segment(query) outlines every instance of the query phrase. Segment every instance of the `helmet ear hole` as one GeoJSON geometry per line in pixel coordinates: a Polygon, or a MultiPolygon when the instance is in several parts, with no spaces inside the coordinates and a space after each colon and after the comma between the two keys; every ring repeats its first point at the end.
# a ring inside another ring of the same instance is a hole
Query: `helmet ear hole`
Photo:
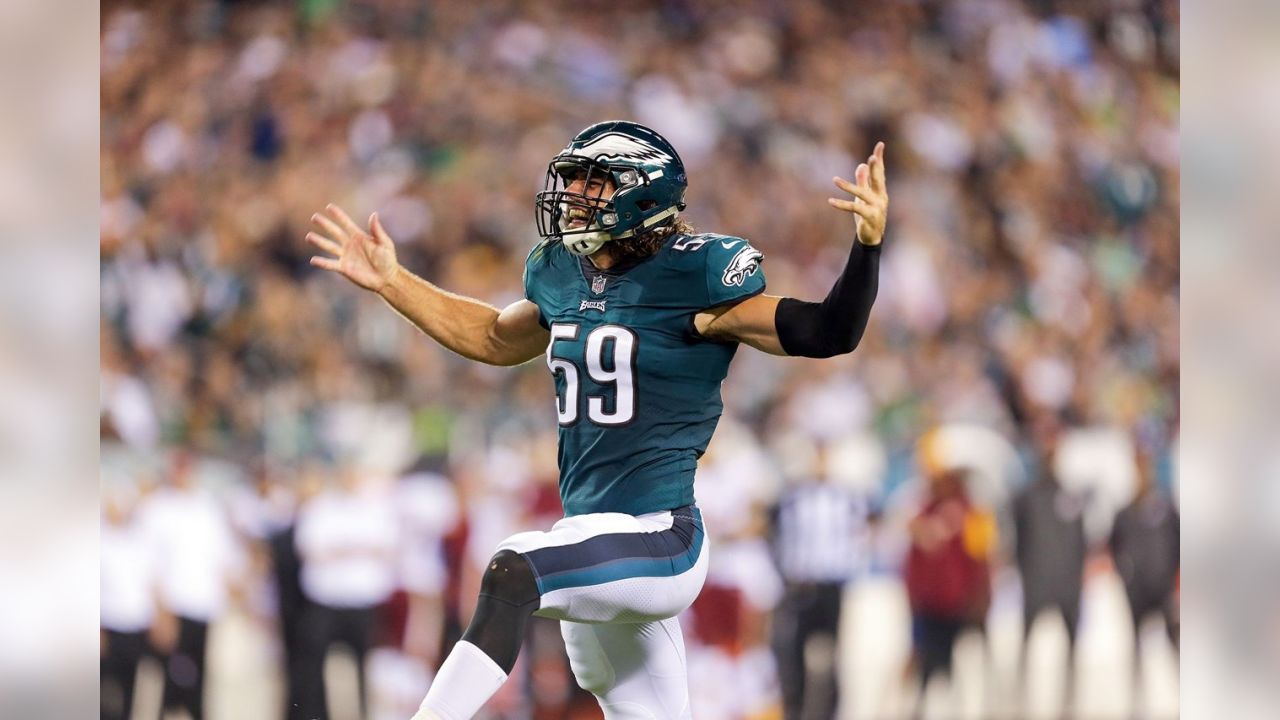
{"type": "Polygon", "coordinates": [[[657,202],[653,200],[642,200],[637,203],[638,210],[645,211],[657,206],[657,202]]]}

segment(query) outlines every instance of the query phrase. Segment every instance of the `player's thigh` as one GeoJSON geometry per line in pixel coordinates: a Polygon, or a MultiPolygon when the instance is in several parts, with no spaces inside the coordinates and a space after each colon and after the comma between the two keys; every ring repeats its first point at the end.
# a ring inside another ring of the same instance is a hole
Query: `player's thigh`
{"type": "Polygon", "coordinates": [[[563,587],[546,593],[542,597],[538,615],[555,619],[591,623],[643,623],[672,618],[690,606],[697,597],[705,581],[708,562],[706,548],[688,571],[672,575],[625,578],[606,583],[563,587]]]}
{"type": "Polygon", "coordinates": [[[596,695],[607,720],[691,719],[685,649],[679,623],[675,617],[653,622],[628,624],[593,624],[562,622],[561,627],[572,669],[579,686],[596,695]]]}
{"type": "Polygon", "coordinates": [[[694,508],[641,516],[606,513],[569,517],[558,522],[550,531],[520,533],[503,542],[498,549],[519,552],[531,565],[537,582],[540,599],[537,615],[554,619],[595,623],[646,622],[672,617],[689,606],[699,593],[706,577],[709,552],[699,513],[694,508]]]}

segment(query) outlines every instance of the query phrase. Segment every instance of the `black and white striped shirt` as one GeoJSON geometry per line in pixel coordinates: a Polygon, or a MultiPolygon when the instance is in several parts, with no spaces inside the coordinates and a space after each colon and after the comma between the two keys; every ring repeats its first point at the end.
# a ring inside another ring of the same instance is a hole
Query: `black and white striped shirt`
{"type": "Polygon", "coordinates": [[[848,488],[828,483],[798,483],[784,490],[772,515],[772,544],[779,571],[785,581],[792,583],[818,582],[823,583],[840,583],[848,581],[868,562],[868,523],[871,510],[869,499],[863,494],[848,488]]]}

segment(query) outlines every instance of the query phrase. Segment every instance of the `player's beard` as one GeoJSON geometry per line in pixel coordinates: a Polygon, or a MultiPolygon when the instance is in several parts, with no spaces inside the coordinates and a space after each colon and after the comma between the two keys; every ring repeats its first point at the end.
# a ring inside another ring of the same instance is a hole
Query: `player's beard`
{"type": "Polygon", "coordinates": [[[683,220],[678,219],[671,223],[628,238],[612,240],[608,244],[619,261],[627,261],[640,260],[653,255],[672,237],[676,235],[689,234],[696,232],[694,226],[683,220]]]}

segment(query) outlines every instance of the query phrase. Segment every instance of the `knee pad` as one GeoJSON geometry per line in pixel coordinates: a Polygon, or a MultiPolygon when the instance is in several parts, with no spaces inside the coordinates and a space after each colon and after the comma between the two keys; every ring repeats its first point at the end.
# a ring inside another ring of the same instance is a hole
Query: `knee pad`
{"type": "Polygon", "coordinates": [[[532,567],[524,557],[512,550],[501,550],[492,557],[482,578],[480,594],[513,606],[522,606],[537,602],[540,596],[532,567]]]}
{"type": "Polygon", "coordinates": [[[528,619],[538,608],[540,597],[532,568],[526,559],[513,551],[503,550],[493,556],[482,578],[476,610],[462,639],[470,642],[491,658],[506,674],[511,672],[525,635],[525,625],[528,619]]]}

